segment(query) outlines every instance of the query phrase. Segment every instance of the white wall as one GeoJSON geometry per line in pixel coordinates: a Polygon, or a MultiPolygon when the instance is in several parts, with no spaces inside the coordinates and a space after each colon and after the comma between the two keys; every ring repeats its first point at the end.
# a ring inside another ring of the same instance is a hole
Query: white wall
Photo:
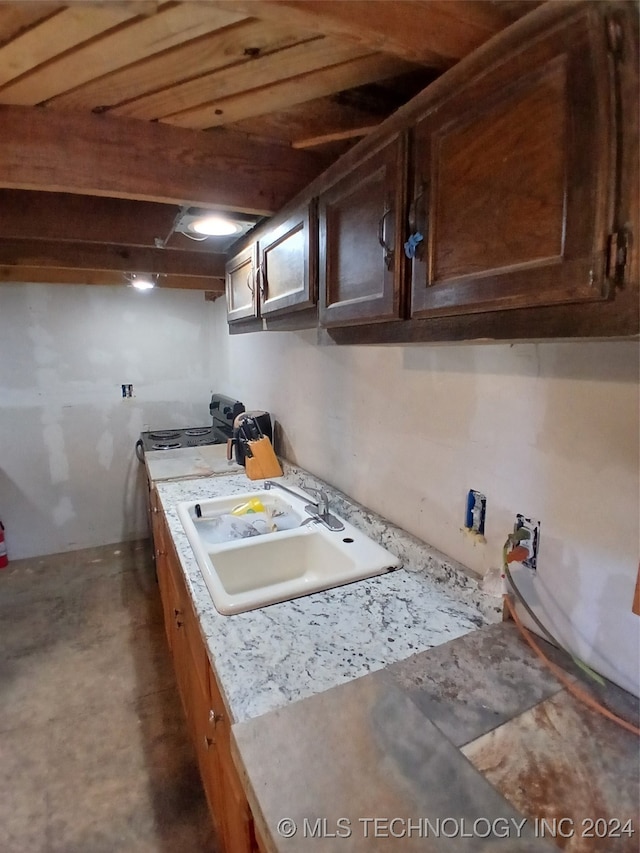
{"type": "Polygon", "coordinates": [[[19,284],[0,284],[0,518],[4,522],[10,559],[112,543],[147,535],[143,471],[134,454],[134,443],[143,429],[210,424],[208,405],[212,388],[213,307],[201,293],[172,290],[141,292],[125,287],[19,284]],[[124,400],[121,396],[122,383],[133,383],[135,398],[124,400]]]}
{"type": "Polygon", "coordinates": [[[223,377],[220,390],[243,400],[248,407],[269,409],[283,427],[285,455],[366,505],[479,573],[500,565],[502,546],[518,511],[542,521],[538,574],[533,582],[527,569],[518,574],[527,594],[562,641],[616,682],[638,694],[640,675],[640,619],[630,611],[638,565],[639,512],[638,489],[638,347],[636,343],[616,342],[384,347],[316,346],[316,332],[227,335],[223,303],[214,307],[221,351],[216,356],[223,377]],[[488,496],[487,545],[474,544],[462,531],[466,494],[473,487],[488,496]]]}

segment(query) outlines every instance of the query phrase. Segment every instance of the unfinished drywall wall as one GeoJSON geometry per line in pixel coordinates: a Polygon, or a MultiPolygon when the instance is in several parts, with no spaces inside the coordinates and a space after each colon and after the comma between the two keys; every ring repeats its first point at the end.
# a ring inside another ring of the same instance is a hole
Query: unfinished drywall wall
{"type": "Polygon", "coordinates": [[[127,287],[0,284],[0,518],[5,523],[9,557],[13,559],[121,541],[147,535],[143,470],[134,453],[134,443],[143,429],[211,424],[208,406],[211,392],[212,304],[205,301],[202,293],[171,290],[139,292],[127,287]],[[134,384],[134,398],[122,399],[121,384],[134,384]]]}
{"type": "Polygon", "coordinates": [[[542,520],[542,534],[537,577],[527,570],[517,573],[528,596],[562,641],[616,682],[637,693],[639,689],[640,620],[631,610],[638,563],[638,345],[626,342],[374,347],[316,346],[316,332],[225,335],[224,305],[214,307],[221,349],[216,359],[224,372],[223,391],[240,397],[248,407],[269,409],[282,426],[285,454],[348,494],[479,573],[500,565],[502,546],[518,512],[542,520]],[[488,498],[485,546],[461,532],[468,489],[480,489],[488,498]]]}

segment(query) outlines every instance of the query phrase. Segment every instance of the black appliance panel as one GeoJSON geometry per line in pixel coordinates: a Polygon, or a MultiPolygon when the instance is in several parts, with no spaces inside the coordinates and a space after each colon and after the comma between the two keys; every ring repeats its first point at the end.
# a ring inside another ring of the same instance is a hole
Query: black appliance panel
{"type": "Polygon", "coordinates": [[[214,394],[211,398],[209,409],[212,416],[212,421],[211,425],[183,428],[150,430],[142,433],[136,444],[136,454],[140,461],[144,461],[144,452],[158,451],[192,447],[214,444],[226,444],[228,439],[233,438],[233,422],[236,416],[244,412],[245,408],[243,403],[222,395],[214,394]]]}
{"type": "Polygon", "coordinates": [[[245,405],[241,402],[221,395],[213,394],[211,400],[209,408],[212,418],[212,425],[215,437],[218,443],[224,443],[233,437],[233,424],[236,417],[240,414],[245,412],[245,405]]]}

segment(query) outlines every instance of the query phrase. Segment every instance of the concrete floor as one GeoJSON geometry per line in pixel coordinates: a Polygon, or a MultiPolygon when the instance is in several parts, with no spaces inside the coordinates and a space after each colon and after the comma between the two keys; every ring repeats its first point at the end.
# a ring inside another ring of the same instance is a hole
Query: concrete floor
{"type": "Polygon", "coordinates": [[[0,852],[9,853],[214,853],[218,850],[200,782],[194,753],[187,734],[165,638],[155,572],[146,541],[12,562],[0,574],[0,852]]]}

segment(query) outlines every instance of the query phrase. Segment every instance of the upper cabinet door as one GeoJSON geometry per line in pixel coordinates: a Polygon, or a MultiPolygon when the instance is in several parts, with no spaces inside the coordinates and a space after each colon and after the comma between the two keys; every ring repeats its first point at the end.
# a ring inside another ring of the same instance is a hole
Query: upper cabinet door
{"type": "Polygon", "coordinates": [[[254,243],[229,260],[226,265],[226,281],[227,315],[228,322],[249,318],[258,317],[258,301],[256,295],[256,255],[257,247],[254,243]]]}
{"type": "Polygon", "coordinates": [[[270,228],[259,240],[259,262],[258,273],[262,317],[312,307],[317,303],[317,248],[318,242],[316,209],[315,202],[311,202],[285,221],[270,228]]]}
{"type": "Polygon", "coordinates": [[[407,165],[405,135],[400,135],[359,165],[319,197],[320,258],[319,277],[320,294],[319,303],[320,323],[326,327],[400,319],[404,312],[405,262],[402,246],[406,199],[407,165]]]}
{"type": "Polygon", "coordinates": [[[409,228],[424,235],[411,269],[412,317],[461,314],[501,309],[603,300],[608,296],[606,254],[614,207],[616,130],[613,62],[608,50],[606,29],[596,9],[586,9],[583,16],[554,27],[548,34],[504,55],[498,63],[457,90],[418,123],[415,134],[413,197],[409,212],[409,228]]]}

